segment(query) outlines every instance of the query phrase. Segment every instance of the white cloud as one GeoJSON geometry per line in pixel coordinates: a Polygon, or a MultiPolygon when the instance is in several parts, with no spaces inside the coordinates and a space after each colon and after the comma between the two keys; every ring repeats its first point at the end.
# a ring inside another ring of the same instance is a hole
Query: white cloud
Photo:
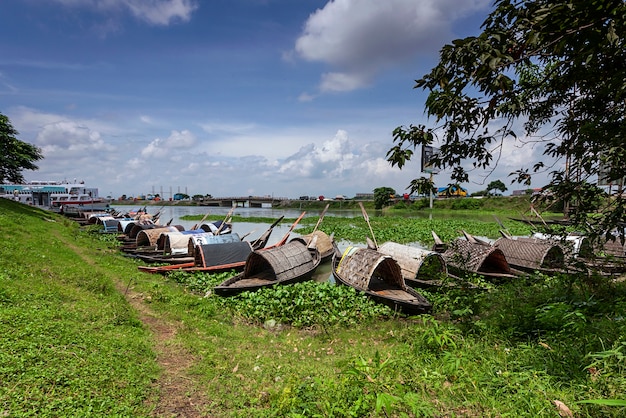
{"type": "Polygon", "coordinates": [[[321,91],[348,91],[363,87],[369,84],[375,75],[384,69],[410,59],[421,53],[433,53],[451,38],[451,26],[455,20],[488,5],[490,1],[484,0],[333,0],[309,16],[302,33],[295,43],[295,52],[304,60],[325,63],[334,70],[324,75],[320,87],[321,91]]]}
{"type": "Polygon", "coordinates": [[[129,12],[138,19],[154,25],[161,25],[166,26],[177,21],[181,21],[185,22],[190,20],[192,14],[198,7],[196,0],[54,0],[68,7],[75,7],[90,8],[101,13],[118,13],[125,10],[129,12]]]}
{"type": "Polygon", "coordinates": [[[332,73],[326,73],[322,75],[319,89],[320,87],[321,92],[339,92],[352,91],[367,86],[370,80],[370,78],[364,74],[352,73],[341,73],[336,72],[332,73]]]}
{"type": "Polygon", "coordinates": [[[164,139],[156,138],[141,150],[141,155],[146,158],[160,158],[169,157],[174,161],[178,161],[181,159],[178,155],[181,151],[185,151],[193,147],[196,143],[196,138],[191,132],[187,130],[181,131],[172,131],[169,137],[164,139]]]}
{"type": "Polygon", "coordinates": [[[190,0],[133,0],[124,2],[134,15],[138,18],[152,24],[163,25],[168,25],[173,21],[179,20],[182,21],[189,21],[192,13],[197,7],[194,1],[190,0]]]}
{"type": "Polygon", "coordinates": [[[103,130],[112,135],[116,130],[100,122],[84,119],[75,119],[62,115],[40,112],[24,107],[19,107],[11,118],[13,125],[19,128],[20,138],[41,148],[43,154],[46,159],[58,161],[70,160],[88,155],[104,154],[114,152],[114,147],[103,139],[103,130]]]}

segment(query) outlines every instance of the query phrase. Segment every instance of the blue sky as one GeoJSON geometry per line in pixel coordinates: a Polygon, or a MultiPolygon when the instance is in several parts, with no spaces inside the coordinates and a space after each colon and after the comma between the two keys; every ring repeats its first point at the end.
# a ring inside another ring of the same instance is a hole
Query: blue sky
{"type": "MultiPolygon", "coordinates": [[[[491,1],[481,0],[175,0],[3,0],[1,13],[0,108],[19,132],[18,138],[42,148],[45,157],[36,172],[25,171],[27,180],[81,180],[100,189],[100,195],[162,193],[165,198],[176,192],[222,196],[269,195],[280,197],[353,195],[380,187],[391,187],[402,194],[412,178],[422,176],[417,158],[400,171],[384,159],[392,143],[392,130],[399,125],[424,123],[424,92],[413,89],[414,82],[436,64],[440,47],[454,39],[478,33],[480,24],[490,11],[491,1]]],[[[486,173],[472,173],[469,191],[485,189],[490,180],[502,179],[509,186],[508,174],[533,160],[533,148],[509,146],[504,149],[498,168],[485,179],[486,173]]],[[[438,186],[450,181],[445,172],[434,177],[438,186]]]]}

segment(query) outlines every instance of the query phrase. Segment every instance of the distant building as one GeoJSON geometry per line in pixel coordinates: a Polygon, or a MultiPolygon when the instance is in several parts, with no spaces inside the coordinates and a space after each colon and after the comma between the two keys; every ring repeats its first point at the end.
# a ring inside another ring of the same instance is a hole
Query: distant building
{"type": "Polygon", "coordinates": [[[355,198],[357,200],[373,200],[374,198],[374,194],[372,193],[356,193],[355,198]]]}
{"type": "Polygon", "coordinates": [[[511,195],[514,196],[519,196],[530,195],[538,193],[541,193],[542,189],[540,188],[535,188],[531,189],[514,190],[511,195]]]}

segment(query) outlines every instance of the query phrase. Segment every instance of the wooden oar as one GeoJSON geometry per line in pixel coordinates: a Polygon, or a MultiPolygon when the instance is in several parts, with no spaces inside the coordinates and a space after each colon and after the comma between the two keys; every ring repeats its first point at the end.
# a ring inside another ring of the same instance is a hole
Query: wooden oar
{"type": "Polygon", "coordinates": [[[317,232],[316,231],[321,223],[328,209],[329,209],[330,203],[328,203],[325,207],[320,216],[314,228],[313,232],[317,232]]]}
{"type": "Polygon", "coordinates": [[[362,202],[359,201],[359,205],[361,209],[363,216],[370,230],[373,242],[377,250],[378,246],[372,229],[369,219],[369,217],[362,203],[362,202]]]}
{"type": "Polygon", "coordinates": [[[493,215],[496,221],[499,225],[501,228],[501,230],[499,231],[503,237],[508,238],[512,238],[512,234],[510,232],[499,219],[496,215],[493,215]]]}
{"type": "Polygon", "coordinates": [[[232,214],[234,211],[236,207],[237,206],[233,206],[229,211],[226,216],[224,220],[214,235],[219,235],[224,226],[228,222],[229,218],[232,219],[232,214]]]}
{"type": "Polygon", "coordinates": [[[206,219],[209,215],[210,212],[207,212],[200,221],[200,222],[194,225],[192,229],[192,230],[196,230],[198,227],[202,225],[202,224],[206,219]]]}
{"type": "MultiPolygon", "coordinates": [[[[162,206],[152,217],[154,222],[157,223],[161,215],[161,211],[163,210],[165,206],[162,206]]],[[[148,211],[144,210],[145,213],[148,213],[146,212],[148,211]]]]}
{"type": "MultiPolygon", "coordinates": [[[[260,244],[267,241],[273,229],[279,222],[283,220],[284,216],[284,215],[279,218],[272,224],[270,226],[261,236],[251,243],[251,244],[253,248],[257,248],[260,244]]],[[[264,248],[265,244],[263,244],[264,248]]]]}
{"type": "Polygon", "coordinates": [[[256,229],[253,230],[247,233],[242,236],[241,237],[242,242],[244,239],[245,238],[256,231],[256,229]]]}
{"type": "Polygon", "coordinates": [[[306,212],[307,211],[303,212],[302,213],[291,226],[287,233],[284,236],[278,243],[273,246],[276,247],[281,246],[285,244],[289,236],[299,222],[304,216],[306,212]]]}

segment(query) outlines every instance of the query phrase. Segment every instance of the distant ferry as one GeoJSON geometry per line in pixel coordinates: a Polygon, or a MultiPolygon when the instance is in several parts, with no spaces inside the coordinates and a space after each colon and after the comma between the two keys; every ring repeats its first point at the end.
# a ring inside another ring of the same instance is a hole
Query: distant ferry
{"type": "Polygon", "coordinates": [[[55,181],[34,181],[22,184],[0,184],[0,197],[18,201],[22,203],[36,206],[49,207],[55,209],[59,209],[63,206],[82,206],[91,204],[104,202],[104,200],[98,196],[98,188],[86,187],[84,182],[74,183],[55,181]]]}

